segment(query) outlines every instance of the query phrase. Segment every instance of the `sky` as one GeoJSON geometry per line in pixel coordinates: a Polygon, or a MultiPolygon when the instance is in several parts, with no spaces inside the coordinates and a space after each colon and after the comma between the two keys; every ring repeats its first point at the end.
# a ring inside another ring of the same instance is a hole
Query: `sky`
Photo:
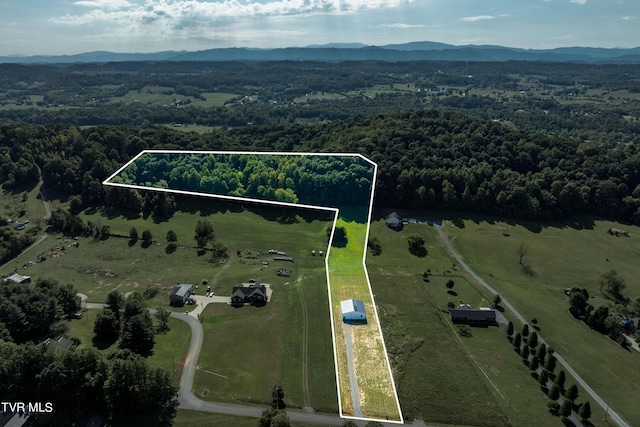
{"type": "Polygon", "coordinates": [[[512,47],[538,49],[573,46],[596,47],[640,47],[640,0],[19,0],[0,0],[0,55],[56,55],[98,51],[127,52],[156,52],[170,50],[192,51],[231,47],[272,48],[358,42],[377,46],[415,41],[433,41],[457,45],[499,45],[512,47]]]}

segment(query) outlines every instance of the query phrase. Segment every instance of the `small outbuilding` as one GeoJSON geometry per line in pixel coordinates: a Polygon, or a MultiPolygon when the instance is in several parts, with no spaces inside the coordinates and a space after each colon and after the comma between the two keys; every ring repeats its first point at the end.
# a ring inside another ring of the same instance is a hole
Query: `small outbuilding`
{"type": "Polygon", "coordinates": [[[12,282],[21,284],[24,283],[31,283],[31,277],[29,276],[23,276],[17,273],[16,273],[12,275],[3,280],[6,282],[12,282]]]}
{"type": "Polygon", "coordinates": [[[401,218],[396,212],[393,212],[387,216],[385,222],[387,226],[388,227],[394,230],[401,230],[403,227],[403,222],[401,218]]]}
{"type": "Polygon", "coordinates": [[[497,323],[496,318],[496,311],[493,309],[485,307],[481,307],[478,309],[474,309],[468,304],[462,304],[456,309],[448,309],[453,323],[465,323],[471,325],[494,325],[497,323]]]}
{"type": "Polygon", "coordinates": [[[341,301],[341,306],[342,318],[344,322],[366,322],[366,315],[364,301],[351,299],[347,300],[341,301]]]}
{"type": "Polygon", "coordinates": [[[174,288],[170,296],[170,305],[175,306],[181,306],[186,304],[191,294],[192,284],[180,284],[174,288]]]}

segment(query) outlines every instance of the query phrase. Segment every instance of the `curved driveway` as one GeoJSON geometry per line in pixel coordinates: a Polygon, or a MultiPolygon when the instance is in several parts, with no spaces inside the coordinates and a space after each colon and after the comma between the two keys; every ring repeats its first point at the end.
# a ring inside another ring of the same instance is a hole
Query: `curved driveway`
{"type": "MultiPolygon", "coordinates": [[[[554,354],[557,360],[576,380],[607,413],[607,416],[614,420],[618,424],[623,427],[630,426],[622,418],[622,417],[613,410],[609,406],[569,365],[556,351],[554,354]]],[[[440,225],[433,224],[444,244],[457,261],[476,281],[482,285],[493,294],[499,294],[496,290],[488,284],[479,276],[463,261],[461,257],[453,247],[445,234],[442,230],[440,225]]],[[[519,319],[522,324],[527,324],[525,319],[503,296],[500,301],[504,305],[519,319]]],[[[540,337],[538,337],[539,341],[548,344],[540,337]]]]}

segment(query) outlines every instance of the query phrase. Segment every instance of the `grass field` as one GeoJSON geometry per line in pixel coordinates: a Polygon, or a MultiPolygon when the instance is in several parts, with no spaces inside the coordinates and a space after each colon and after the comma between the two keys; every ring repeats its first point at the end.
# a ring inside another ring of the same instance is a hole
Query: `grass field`
{"type": "MultiPolygon", "coordinates": [[[[378,238],[382,246],[382,255],[376,256],[368,255],[367,262],[399,393],[400,402],[406,419],[417,417],[431,423],[500,426],[506,421],[515,426],[562,425],[560,420],[547,412],[547,399],[507,339],[504,325],[486,328],[466,328],[472,336],[462,338],[459,325],[452,325],[446,310],[447,301],[470,303],[474,307],[488,305],[492,296],[454,266],[455,260],[450,256],[433,227],[427,225],[409,224],[399,233],[385,227],[383,213],[379,213],[372,223],[371,236],[378,238]],[[417,234],[425,238],[428,255],[422,259],[409,254],[406,238],[409,234],[417,234]],[[455,296],[448,294],[445,284],[448,279],[454,279],[455,296]],[[422,273],[429,268],[432,274],[429,282],[422,281],[422,273]]],[[[591,400],[593,415],[592,422],[599,426],[605,413],[591,400]]],[[[590,400],[585,391],[580,389],[579,401],[590,400]]],[[[435,219],[424,213],[414,213],[418,218],[435,219]]],[[[574,379],[567,375],[567,385],[574,383],[574,379]]],[[[544,327],[538,334],[547,339],[544,327]]],[[[493,278],[486,277],[487,281],[493,285],[493,278]]],[[[513,320],[508,310],[504,315],[513,320]]],[[[483,248],[485,254],[490,249],[483,248]]]]}
{"type": "Polygon", "coordinates": [[[350,327],[352,335],[354,363],[361,407],[365,417],[395,420],[400,419],[393,382],[389,372],[382,341],[382,336],[375,318],[375,311],[362,261],[363,253],[366,243],[366,233],[367,225],[359,222],[339,220],[336,225],[346,227],[348,242],[344,247],[332,247],[329,258],[329,275],[331,283],[331,294],[338,372],[340,383],[342,411],[346,415],[353,415],[352,391],[349,382],[346,348],[340,302],[347,299],[358,299],[364,302],[367,315],[367,324],[350,327]]]}
{"type": "Polygon", "coordinates": [[[635,279],[640,272],[640,266],[637,261],[640,250],[640,243],[635,236],[640,235],[640,228],[589,218],[581,218],[573,222],[544,224],[536,223],[516,224],[495,219],[478,217],[473,219],[457,218],[445,222],[445,229],[467,262],[519,310],[528,319],[537,318],[541,336],[560,354],[564,357],[591,387],[631,424],[640,423],[640,410],[634,402],[640,376],[637,367],[640,362],[640,354],[634,350],[626,351],[605,336],[591,330],[568,313],[568,299],[561,291],[576,284],[587,288],[592,297],[589,302],[595,306],[609,303],[600,292],[598,278],[604,272],[614,269],[626,280],[627,288],[623,293],[633,299],[640,295],[640,284],[635,279]],[[523,274],[518,263],[517,247],[524,244],[528,251],[523,260],[535,273],[534,277],[523,274]],[[606,233],[609,227],[626,229],[632,234],[630,238],[617,238],[606,233]]]}

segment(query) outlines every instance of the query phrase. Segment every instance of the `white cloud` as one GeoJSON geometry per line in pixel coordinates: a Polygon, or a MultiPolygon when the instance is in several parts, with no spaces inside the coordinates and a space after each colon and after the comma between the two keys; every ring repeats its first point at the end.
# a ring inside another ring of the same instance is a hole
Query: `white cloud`
{"type": "Polygon", "coordinates": [[[570,2],[575,4],[584,5],[587,3],[587,0],[570,0],[570,2]]]}
{"type": "Polygon", "coordinates": [[[623,16],[621,19],[621,20],[626,21],[634,20],[636,18],[633,16],[623,16]]]}
{"type": "Polygon", "coordinates": [[[122,8],[132,7],[132,3],[126,0],[83,0],[81,1],[77,1],[73,4],[80,6],[96,8],[100,9],[115,10],[122,8]]]}
{"type": "Polygon", "coordinates": [[[462,21],[469,22],[474,22],[484,20],[490,20],[495,19],[495,16],[487,15],[477,15],[479,16],[464,17],[463,16],[462,21]]]}
{"type": "Polygon", "coordinates": [[[141,6],[132,4],[126,0],[83,0],[74,3],[79,6],[94,7],[92,11],[81,14],[67,14],[61,17],[50,18],[51,22],[62,24],[86,24],[97,21],[114,22],[120,22],[127,21],[131,22],[150,23],[161,20],[181,26],[188,22],[210,22],[226,18],[245,18],[253,16],[279,16],[348,13],[366,9],[374,9],[393,8],[412,3],[416,0],[268,0],[264,2],[233,0],[218,0],[214,1],[192,0],[148,0],[141,6]]]}
{"type": "Polygon", "coordinates": [[[400,29],[419,28],[423,28],[427,27],[425,25],[421,25],[401,23],[392,23],[390,24],[384,24],[376,26],[376,27],[381,28],[393,28],[400,29]]]}

